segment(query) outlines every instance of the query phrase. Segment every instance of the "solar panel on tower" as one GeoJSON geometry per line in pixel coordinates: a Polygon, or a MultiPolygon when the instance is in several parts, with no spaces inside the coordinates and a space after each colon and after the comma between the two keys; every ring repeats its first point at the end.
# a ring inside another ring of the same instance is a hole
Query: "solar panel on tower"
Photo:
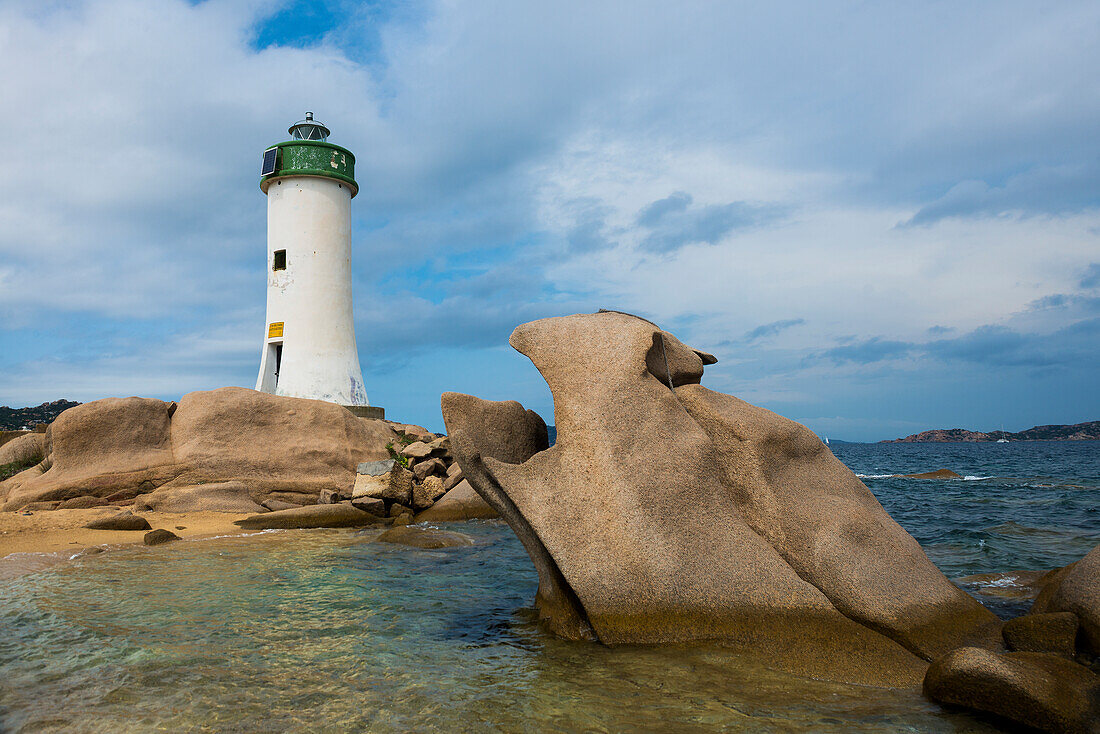
{"type": "Polygon", "coordinates": [[[261,172],[261,176],[269,175],[274,173],[277,165],[278,150],[277,146],[264,151],[262,167],[261,172]]]}

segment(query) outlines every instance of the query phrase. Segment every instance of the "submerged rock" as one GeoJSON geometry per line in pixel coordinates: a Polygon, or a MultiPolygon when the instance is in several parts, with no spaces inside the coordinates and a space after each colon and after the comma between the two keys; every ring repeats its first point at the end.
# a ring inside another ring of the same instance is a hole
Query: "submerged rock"
{"type": "Polygon", "coordinates": [[[985,649],[966,647],[954,651],[930,665],[924,681],[924,692],[930,698],[941,703],[957,705],[989,713],[1048,732],[1095,734],[1100,731],[1100,676],[1058,655],[1032,652],[997,654],[985,649]]]}
{"type": "MultiPolygon", "coordinates": [[[[766,658],[777,667],[842,680],[903,685],[918,683],[929,661],[973,638],[1000,645],[998,619],[940,574],[914,539],[892,520],[867,488],[805,426],[698,384],[705,358],[645,320],[614,312],[540,320],[517,327],[509,342],[534,362],[554,393],[557,443],[546,449],[545,427],[529,410],[447,393],[441,402],[455,457],[469,483],[507,520],[531,556],[541,579],[535,603],[553,630],[568,638],[593,637],[607,644],[667,642],[719,638],[766,658]]],[[[447,496],[417,519],[426,519],[447,500],[447,496]]]]}
{"type": "Polygon", "coordinates": [[[294,529],[360,527],[380,522],[378,516],[344,503],[332,505],[314,505],[269,512],[235,521],[235,524],[245,529],[294,529]]]}
{"type": "Polygon", "coordinates": [[[84,527],[90,529],[124,531],[135,531],[150,530],[151,527],[146,519],[142,517],[134,515],[131,511],[124,511],[117,514],[89,522],[84,527]]]}
{"type": "Polygon", "coordinates": [[[923,473],[897,475],[905,478],[928,479],[962,479],[961,475],[949,469],[941,469],[923,473]]]}
{"type": "Polygon", "coordinates": [[[375,541],[404,545],[424,549],[437,549],[473,545],[473,539],[466,535],[460,533],[430,528],[411,526],[401,526],[392,528],[382,533],[375,541]]]}
{"type": "Polygon", "coordinates": [[[1054,572],[1050,571],[1015,570],[1013,571],[983,573],[970,575],[953,579],[955,583],[968,588],[981,595],[1018,600],[1035,599],[1054,572]]]}

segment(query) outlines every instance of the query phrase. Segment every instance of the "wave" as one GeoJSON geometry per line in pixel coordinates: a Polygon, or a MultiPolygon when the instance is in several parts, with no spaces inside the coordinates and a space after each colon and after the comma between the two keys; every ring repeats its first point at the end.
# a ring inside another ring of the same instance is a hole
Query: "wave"
{"type": "MultiPolygon", "coordinates": [[[[904,477],[909,478],[906,474],[898,472],[896,473],[870,474],[856,473],[857,477],[863,479],[875,479],[892,478],[896,477],[900,478],[904,477]]],[[[952,478],[944,478],[940,481],[982,481],[992,479],[998,479],[999,477],[994,476],[966,475],[958,479],[952,478]]]]}
{"type": "MultiPolygon", "coordinates": [[[[84,547],[74,552],[69,550],[49,552],[45,551],[24,551],[11,553],[0,558],[0,581],[9,580],[28,574],[44,571],[66,563],[83,559],[109,551],[138,548],[144,547],[140,542],[133,543],[105,544],[84,547]]],[[[221,535],[179,538],[181,542],[198,542],[222,539],[246,538],[262,535],[286,532],[286,529],[265,529],[257,531],[244,530],[240,532],[221,535]]]]}
{"type": "Polygon", "coordinates": [[[954,583],[965,589],[969,589],[979,594],[1008,599],[1028,600],[1033,599],[1039,594],[1040,581],[1049,571],[1016,570],[1016,571],[981,573],[952,579],[954,583]]]}

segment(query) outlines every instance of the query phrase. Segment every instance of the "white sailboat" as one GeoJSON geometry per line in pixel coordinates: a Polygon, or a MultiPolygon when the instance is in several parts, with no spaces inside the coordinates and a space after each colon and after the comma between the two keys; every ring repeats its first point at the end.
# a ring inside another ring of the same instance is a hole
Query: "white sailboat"
{"type": "Polygon", "coordinates": [[[1006,437],[1003,429],[1003,425],[1002,423],[1000,432],[1002,436],[995,443],[1008,443],[1009,441],[1006,437]]]}

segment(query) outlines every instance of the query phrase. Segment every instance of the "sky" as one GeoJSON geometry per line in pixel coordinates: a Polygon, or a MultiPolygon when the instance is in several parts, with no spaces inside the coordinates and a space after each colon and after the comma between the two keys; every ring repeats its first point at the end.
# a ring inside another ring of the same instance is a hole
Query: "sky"
{"type": "Polygon", "coordinates": [[[446,390],[520,401],[552,422],[552,396],[532,363],[506,345],[512,328],[529,320],[607,308],[638,313],[717,358],[702,384],[774,410],[835,439],[877,441],[934,428],[1007,429],[1100,419],[1100,4],[1093,2],[553,2],[353,2],[341,0],[5,0],[0,6],[0,107],[7,130],[0,190],[0,405],[131,395],[175,399],[190,391],[255,383],[265,325],[266,201],[257,184],[261,153],[309,109],[333,131],[330,140],[355,151],[359,194],[352,202],[356,331],[368,395],[390,418],[443,430],[438,395],[446,390]]]}

